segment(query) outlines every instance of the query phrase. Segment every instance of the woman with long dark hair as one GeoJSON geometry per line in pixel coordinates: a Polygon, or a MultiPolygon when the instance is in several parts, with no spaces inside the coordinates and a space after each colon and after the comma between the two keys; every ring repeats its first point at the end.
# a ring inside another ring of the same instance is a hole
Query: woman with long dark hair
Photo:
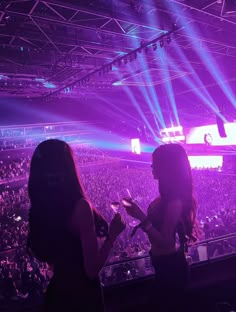
{"type": "Polygon", "coordinates": [[[93,208],[86,197],[78,177],[72,151],[68,143],[55,139],[50,139],[39,144],[32,157],[29,176],[28,189],[31,205],[29,217],[29,228],[28,247],[35,257],[41,261],[49,263],[53,268],[53,276],[47,289],[44,310],[49,311],[103,311],[103,302],[98,275],[106,260],[116,238],[124,230],[125,225],[119,214],[115,215],[109,227],[107,223],[98,211],[93,208]],[[99,249],[97,241],[98,237],[105,237],[103,245],[99,249]]]}
{"type": "Polygon", "coordinates": [[[187,285],[189,276],[188,271],[188,265],[186,260],[185,253],[188,244],[196,240],[196,205],[193,195],[193,191],[191,170],[187,155],[183,147],[178,144],[168,144],[159,146],[153,153],[152,158],[152,165],[153,177],[159,181],[159,196],[149,205],[147,215],[140,209],[136,203],[129,201],[130,206],[126,206],[127,213],[141,221],[140,226],[147,234],[151,244],[150,256],[156,273],[156,298],[158,298],[161,310],[170,310],[180,304],[183,298],[184,291],[187,285]]]}

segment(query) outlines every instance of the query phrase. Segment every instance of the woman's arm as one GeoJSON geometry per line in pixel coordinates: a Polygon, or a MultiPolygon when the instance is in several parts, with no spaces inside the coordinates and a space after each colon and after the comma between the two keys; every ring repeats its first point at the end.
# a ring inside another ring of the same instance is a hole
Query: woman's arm
{"type": "Polygon", "coordinates": [[[83,253],[83,258],[84,266],[87,276],[92,279],[96,277],[104,265],[113,246],[113,243],[116,239],[119,234],[125,227],[119,215],[115,216],[116,220],[112,223],[116,222],[117,227],[117,231],[111,231],[109,238],[105,240],[103,244],[99,250],[98,246],[93,215],[93,210],[89,204],[86,200],[82,199],[78,203],[75,208],[71,221],[71,228],[74,234],[78,235],[81,241],[83,253]]]}

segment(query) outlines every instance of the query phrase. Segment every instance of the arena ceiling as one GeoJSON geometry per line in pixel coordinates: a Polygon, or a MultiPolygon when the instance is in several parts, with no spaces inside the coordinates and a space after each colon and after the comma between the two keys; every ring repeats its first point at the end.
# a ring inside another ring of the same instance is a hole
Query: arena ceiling
{"type": "MultiPolygon", "coordinates": [[[[235,89],[236,34],[236,15],[232,2],[230,8],[228,0],[152,0],[69,0],[65,1],[53,0],[48,1],[38,0],[1,0],[0,5],[0,95],[7,97],[39,98],[47,100],[61,98],[69,99],[98,96],[115,99],[117,94],[130,92],[135,93],[138,87],[140,94],[150,86],[161,100],[163,113],[167,115],[170,108],[166,94],[166,84],[171,85],[179,114],[190,123],[196,122],[196,109],[205,121],[213,118],[214,112],[209,105],[204,105],[200,95],[206,87],[215,103],[219,97],[224,108],[227,119],[231,121],[235,119],[235,107],[232,102],[233,93],[229,95],[224,86],[230,86],[231,91],[235,89]],[[214,63],[208,66],[212,59],[224,73],[221,77],[217,71],[213,76],[214,63]],[[140,53],[132,54],[132,51],[140,48],[140,53]],[[159,39],[150,45],[148,43],[163,36],[163,40],[159,39]],[[164,36],[169,32],[173,32],[172,36],[164,36]]],[[[147,116],[152,113],[143,107],[147,116]]]]}

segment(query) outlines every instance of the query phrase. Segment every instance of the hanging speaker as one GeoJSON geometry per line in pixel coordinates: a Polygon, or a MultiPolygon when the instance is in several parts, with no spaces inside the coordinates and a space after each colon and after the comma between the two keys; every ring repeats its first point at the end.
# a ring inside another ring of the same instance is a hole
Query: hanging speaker
{"type": "Polygon", "coordinates": [[[216,116],[216,121],[219,135],[221,136],[219,137],[226,138],[227,136],[227,135],[225,131],[224,123],[221,117],[217,115],[216,116]]]}

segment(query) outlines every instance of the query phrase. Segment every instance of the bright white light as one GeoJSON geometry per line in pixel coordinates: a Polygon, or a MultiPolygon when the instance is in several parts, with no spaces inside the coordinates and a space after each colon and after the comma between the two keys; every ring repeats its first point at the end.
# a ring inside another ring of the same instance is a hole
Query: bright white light
{"type": "Polygon", "coordinates": [[[175,126],[177,127],[165,128],[160,130],[160,131],[161,136],[163,134],[177,132],[182,132],[183,130],[182,126],[175,126]]]}
{"type": "Polygon", "coordinates": [[[19,222],[19,221],[23,219],[19,216],[18,215],[15,219],[15,221],[19,222]]]}
{"type": "Polygon", "coordinates": [[[203,169],[206,168],[221,168],[223,163],[223,156],[188,156],[191,168],[203,169]]]}
{"type": "Polygon", "coordinates": [[[225,138],[220,137],[217,126],[216,124],[212,125],[203,126],[190,129],[189,133],[187,134],[186,135],[186,143],[189,144],[204,144],[206,143],[204,139],[206,134],[211,135],[212,139],[211,145],[214,146],[219,146],[236,145],[236,123],[225,123],[224,126],[227,137],[225,138]]]}
{"type": "Polygon", "coordinates": [[[118,86],[122,85],[122,82],[120,81],[115,81],[117,82],[113,82],[112,85],[114,86],[118,86]]]}
{"type": "Polygon", "coordinates": [[[171,143],[185,141],[185,137],[183,134],[183,127],[181,126],[175,126],[177,127],[165,128],[160,130],[161,141],[164,143],[171,143]]]}
{"type": "Polygon", "coordinates": [[[180,142],[185,140],[185,136],[175,136],[171,137],[165,137],[160,140],[164,143],[167,143],[172,142],[172,143],[176,142],[180,142]]]}
{"type": "Polygon", "coordinates": [[[135,139],[131,139],[131,147],[132,153],[140,155],[141,153],[140,139],[138,138],[133,138],[135,139]]]}

